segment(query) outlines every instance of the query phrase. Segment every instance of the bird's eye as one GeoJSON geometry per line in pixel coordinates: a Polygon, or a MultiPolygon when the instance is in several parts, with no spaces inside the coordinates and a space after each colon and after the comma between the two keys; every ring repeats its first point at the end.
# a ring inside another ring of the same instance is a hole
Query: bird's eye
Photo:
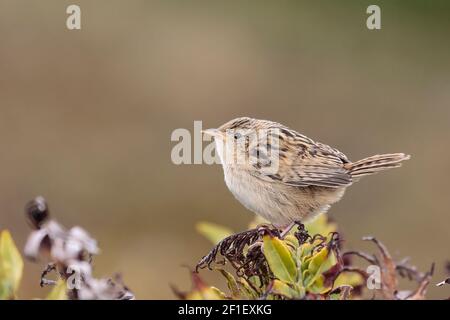
{"type": "Polygon", "coordinates": [[[234,134],[234,139],[237,140],[241,138],[242,137],[241,133],[238,132],[234,134]]]}

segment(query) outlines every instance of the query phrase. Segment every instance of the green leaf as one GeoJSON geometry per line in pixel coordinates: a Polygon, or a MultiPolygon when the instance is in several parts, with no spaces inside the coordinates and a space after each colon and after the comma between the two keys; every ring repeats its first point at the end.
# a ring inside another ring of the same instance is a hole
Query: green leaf
{"type": "Polygon", "coordinates": [[[221,300],[225,299],[225,294],[218,289],[218,288],[210,286],[206,287],[204,287],[200,289],[196,289],[192,291],[186,295],[186,300],[221,300]]]}
{"type": "Polygon", "coordinates": [[[334,284],[334,288],[336,288],[342,286],[349,286],[356,287],[363,284],[364,283],[364,279],[362,275],[358,273],[354,272],[343,272],[335,279],[334,284]]]}
{"type": "MultiPolygon", "coordinates": [[[[293,235],[291,234],[289,234],[285,236],[284,240],[286,244],[290,245],[294,248],[297,248],[299,245],[298,239],[293,235]]],[[[293,249],[294,251],[296,250],[294,249],[293,249]]]]}
{"type": "Polygon", "coordinates": [[[275,277],[284,282],[292,284],[296,282],[297,276],[297,268],[288,247],[280,239],[266,235],[263,237],[264,249],[264,254],[271,270],[275,276],[275,277]]]}
{"type": "Polygon", "coordinates": [[[301,269],[303,272],[308,269],[308,266],[311,259],[312,258],[311,253],[314,248],[313,244],[312,244],[308,242],[303,244],[297,249],[297,259],[301,265],[301,269]]]}
{"type": "Polygon", "coordinates": [[[185,295],[185,299],[190,300],[220,300],[225,299],[225,294],[215,287],[210,286],[205,283],[197,273],[191,271],[191,275],[193,284],[193,290],[185,295]]]}
{"type": "Polygon", "coordinates": [[[317,273],[313,278],[311,282],[308,284],[307,288],[309,292],[319,294],[324,294],[330,291],[331,290],[331,286],[324,286],[325,278],[322,273],[317,273]]]}
{"type": "Polygon", "coordinates": [[[275,294],[280,295],[289,299],[298,298],[300,298],[299,293],[292,288],[287,284],[277,279],[273,281],[273,284],[271,292],[271,293],[275,294]]]}
{"type": "Polygon", "coordinates": [[[46,300],[67,300],[67,293],[66,295],[67,290],[67,286],[65,281],[61,280],[59,280],[55,286],[49,294],[47,295],[46,300]]]}
{"type": "Polygon", "coordinates": [[[328,299],[331,300],[341,300],[341,294],[339,293],[331,293],[330,295],[329,293],[328,299]]]}
{"type": "Polygon", "coordinates": [[[207,222],[201,222],[197,223],[196,228],[199,233],[205,237],[214,244],[218,243],[223,239],[229,236],[233,233],[230,229],[219,225],[207,222]]]}
{"type": "Polygon", "coordinates": [[[10,232],[5,230],[0,235],[0,299],[11,299],[15,298],[18,287],[19,287],[22,276],[23,268],[23,260],[11,236],[10,232]]]}
{"type": "Polygon", "coordinates": [[[315,253],[310,261],[308,268],[308,270],[312,273],[316,273],[320,270],[321,272],[325,272],[327,270],[332,266],[332,262],[336,260],[332,258],[332,261],[328,261],[328,258],[332,256],[329,251],[327,247],[324,247],[316,253],[315,253]]]}
{"type": "Polygon", "coordinates": [[[241,296],[241,292],[239,289],[238,283],[237,282],[233,275],[226,271],[222,269],[217,269],[226,279],[227,280],[227,284],[233,298],[238,298],[241,296]]]}
{"type": "Polygon", "coordinates": [[[329,251],[329,250],[326,246],[319,251],[314,254],[309,261],[308,268],[305,272],[305,282],[306,286],[311,292],[318,293],[322,293],[326,292],[331,289],[331,286],[324,287],[324,279],[323,273],[329,270],[333,266],[338,262],[335,256],[333,251],[329,251]]]}
{"type": "Polygon", "coordinates": [[[250,284],[248,282],[245,278],[238,278],[237,280],[238,284],[241,289],[241,292],[245,292],[246,297],[249,299],[254,299],[258,298],[258,293],[254,291],[250,284]]]}
{"type": "Polygon", "coordinates": [[[217,288],[212,286],[211,287],[204,289],[201,293],[203,297],[204,300],[224,300],[226,297],[226,295],[221,291],[217,288]]]}
{"type": "Polygon", "coordinates": [[[332,300],[348,300],[351,298],[351,294],[353,290],[353,287],[351,286],[344,285],[336,288],[331,292],[329,294],[329,299],[332,300]]]}

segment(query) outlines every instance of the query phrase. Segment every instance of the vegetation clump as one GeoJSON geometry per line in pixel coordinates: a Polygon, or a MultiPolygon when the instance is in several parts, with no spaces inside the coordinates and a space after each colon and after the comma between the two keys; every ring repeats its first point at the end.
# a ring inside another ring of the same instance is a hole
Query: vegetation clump
{"type": "Polygon", "coordinates": [[[208,223],[199,223],[197,230],[215,244],[212,250],[200,260],[192,274],[193,289],[186,293],[174,289],[176,295],[183,299],[305,299],[313,300],[358,299],[370,298],[400,300],[412,300],[425,299],[426,290],[433,274],[434,264],[428,272],[422,273],[408,263],[407,259],[396,262],[382,243],[373,237],[366,237],[362,240],[374,242],[378,249],[378,254],[371,254],[359,251],[347,251],[343,249],[341,236],[337,231],[337,224],[328,221],[327,215],[323,214],[314,220],[304,225],[299,223],[290,233],[283,237],[278,230],[267,224],[257,225],[259,221],[252,224],[250,230],[235,234],[226,228],[208,223]],[[206,284],[199,273],[203,269],[217,272],[225,278],[229,290],[222,290],[206,284]],[[415,291],[399,290],[399,278],[405,278],[418,283],[415,291]],[[357,257],[367,262],[366,268],[356,265],[353,260],[357,257]]]}
{"type": "MultiPolygon", "coordinates": [[[[134,295],[122,282],[120,276],[115,276],[114,279],[106,278],[97,279],[93,275],[92,258],[100,252],[96,241],[82,227],[65,228],[50,217],[48,206],[44,198],[38,197],[28,203],[25,210],[28,221],[33,230],[29,236],[24,249],[25,256],[32,261],[44,260],[48,263],[40,276],[40,286],[53,286],[54,288],[46,299],[59,300],[69,299],[74,300],[127,300],[134,299],[134,295]],[[46,278],[52,271],[57,275],[55,280],[46,278]]],[[[23,272],[23,260],[8,231],[3,231],[0,235],[0,299],[17,299],[17,292],[23,272]]]]}
{"type": "MultiPolygon", "coordinates": [[[[325,213],[305,225],[299,224],[286,235],[282,235],[276,228],[261,221],[254,221],[246,232],[234,233],[227,228],[209,223],[198,223],[197,230],[214,244],[212,250],[200,260],[192,273],[192,290],[185,293],[174,288],[175,295],[182,299],[261,299],[274,300],[321,299],[325,300],[370,298],[400,300],[415,300],[424,299],[434,271],[434,264],[428,272],[420,272],[405,259],[396,262],[385,246],[374,237],[362,238],[375,244],[378,250],[375,254],[358,251],[345,251],[336,224],[329,221],[325,213]],[[199,274],[205,269],[221,275],[227,283],[227,290],[208,285],[199,274]],[[400,290],[399,278],[405,278],[418,284],[414,290],[400,290]],[[366,267],[355,264],[355,258],[366,261],[366,267]]],[[[47,299],[108,299],[123,300],[134,299],[134,295],[123,283],[120,276],[98,279],[93,276],[92,258],[100,252],[96,241],[81,226],[67,229],[51,218],[45,199],[39,197],[27,203],[26,214],[32,229],[24,249],[25,256],[32,261],[48,261],[47,265],[40,278],[40,286],[54,286],[47,299]],[[57,275],[52,279],[46,277],[53,272],[57,275]]],[[[16,299],[22,276],[24,265],[21,254],[17,248],[8,230],[0,231],[0,299],[16,299]]],[[[436,284],[442,286],[450,284],[450,277],[436,284]]],[[[450,274],[450,262],[447,267],[450,274]]]]}

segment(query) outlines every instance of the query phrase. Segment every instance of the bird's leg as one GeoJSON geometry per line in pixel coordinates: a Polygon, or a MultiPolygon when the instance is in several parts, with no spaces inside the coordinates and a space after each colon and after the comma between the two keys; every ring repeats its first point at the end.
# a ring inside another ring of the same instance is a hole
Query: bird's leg
{"type": "Polygon", "coordinates": [[[288,226],[283,229],[280,230],[282,230],[280,234],[280,239],[284,239],[292,229],[296,224],[297,226],[297,222],[295,221],[291,223],[288,226]]]}
{"type": "Polygon", "coordinates": [[[308,232],[305,228],[304,224],[297,222],[298,228],[297,232],[294,233],[295,236],[299,242],[301,244],[305,243],[308,239],[312,238],[311,237],[308,232]]]}
{"type": "Polygon", "coordinates": [[[295,226],[298,226],[298,230],[299,231],[295,232],[295,237],[300,241],[298,242],[303,243],[310,237],[308,233],[305,228],[304,224],[299,221],[295,221],[291,223],[284,229],[282,231],[280,234],[280,239],[284,239],[295,226]]]}

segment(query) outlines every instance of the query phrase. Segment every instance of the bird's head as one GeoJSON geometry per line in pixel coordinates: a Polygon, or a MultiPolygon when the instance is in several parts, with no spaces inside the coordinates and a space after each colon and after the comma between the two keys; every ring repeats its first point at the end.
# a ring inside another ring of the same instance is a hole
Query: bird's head
{"type": "Polygon", "coordinates": [[[204,134],[212,136],[216,144],[216,150],[220,158],[223,165],[244,168],[248,168],[260,165],[261,160],[266,163],[270,162],[268,159],[270,151],[275,147],[272,137],[274,131],[273,122],[245,117],[241,117],[232,120],[214,129],[203,130],[204,134]]]}

